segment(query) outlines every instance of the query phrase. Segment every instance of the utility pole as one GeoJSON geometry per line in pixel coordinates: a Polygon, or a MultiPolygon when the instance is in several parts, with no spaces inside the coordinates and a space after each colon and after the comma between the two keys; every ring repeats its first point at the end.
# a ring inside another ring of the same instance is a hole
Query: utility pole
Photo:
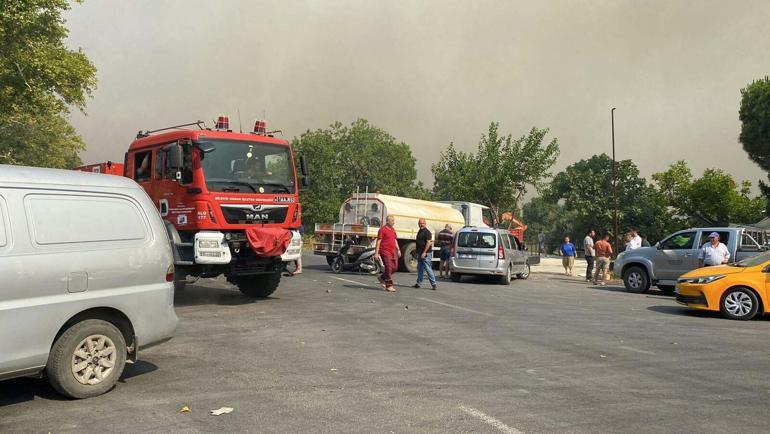
{"type": "Polygon", "coordinates": [[[612,176],[613,198],[613,214],[614,228],[615,250],[616,255],[619,253],[620,239],[618,217],[617,181],[617,171],[616,166],[615,145],[614,116],[615,106],[611,110],[611,120],[612,142],[612,176]]]}

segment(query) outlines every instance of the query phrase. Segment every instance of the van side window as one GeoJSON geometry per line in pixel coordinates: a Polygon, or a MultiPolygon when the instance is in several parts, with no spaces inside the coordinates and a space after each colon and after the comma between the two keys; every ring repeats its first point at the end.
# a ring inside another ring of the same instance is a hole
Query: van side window
{"type": "Polygon", "coordinates": [[[165,152],[160,150],[156,150],[155,167],[155,180],[163,180],[163,170],[165,163],[165,152]]]}
{"type": "MultiPolygon", "coordinates": [[[[720,237],[720,242],[727,245],[730,239],[730,232],[726,231],[717,231],[720,237]]],[[[701,234],[701,238],[700,242],[697,247],[701,247],[709,242],[708,235],[713,231],[703,231],[701,234]]]]}
{"type": "Polygon", "coordinates": [[[661,248],[665,250],[672,250],[693,249],[693,244],[695,240],[696,236],[696,232],[684,232],[672,236],[665,240],[661,242],[661,248]]]}
{"type": "Polygon", "coordinates": [[[510,240],[507,234],[501,234],[500,238],[501,237],[503,245],[505,249],[509,250],[511,249],[511,245],[510,240]]]}
{"type": "Polygon", "coordinates": [[[119,197],[65,194],[59,195],[33,194],[26,197],[25,201],[34,242],[39,245],[55,245],[81,243],[104,243],[143,240],[148,237],[147,227],[141,212],[133,202],[119,197]]]}
{"type": "Polygon", "coordinates": [[[8,232],[6,215],[7,215],[4,198],[0,195],[0,247],[5,247],[8,243],[8,237],[7,232],[8,232]]]}
{"type": "Polygon", "coordinates": [[[514,236],[509,234],[508,236],[509,236],[511,244],[512,245],[514,250],[520,250],[520,248],[514,236]]]}
{"type": "Polygon", "coordinates": [[[134,165],[134,179],[138,182],[144,182],[150,180],[151,172],[151,151],[144,152],[139,152],[135,154],[134,165]]]}

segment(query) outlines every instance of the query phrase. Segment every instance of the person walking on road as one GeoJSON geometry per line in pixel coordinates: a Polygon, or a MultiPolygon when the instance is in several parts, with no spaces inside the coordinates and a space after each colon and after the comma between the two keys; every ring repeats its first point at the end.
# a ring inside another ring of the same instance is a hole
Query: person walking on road
{"type": "Polygon", "coordinates": [[[595,244],[596,268],[595,274],[593,280],[595,284],[603,286],[606,285],[605,279],[609,270],[609,266],[612,253],[613,253],[611,244],[609,242],[610,234],[605,234],[602,239],[595,244]]]}
{"type": "Polygon", "coordinates": [[[443,230],[438,233],[438,241],[440,248],[440,266],[439,264],[440,277],[449,277],[450,275],[449,263],[451,254],[451,247],[454,235],[452,231],[452,225],[447,224],[443,230]]]}
{"type": "Polygon", "coordinates": [[[720,265],[729,263],[730,254],[725,244],[721,243],[719,234],[716,232],[711,232],[708,237],[709,241],[701,249],[698,257],[699,263],[699,267],[720,265]]]}
{"type": "Polygon", "coordinates": [[[427,228],[425,219],[421,218],[418,221],[419,230],[416,237],[416,251],[418,255],[418,265],[417,280],[413,288],[420,288],[423,281],[424,273],[427,272],[429,282],[433,290],[437,290],[437,285],[434,273],[432,269],[432,259],[433,237],[431,232],[427,228]]]}
{"type": "Polygon", "coordinates": [[[392,277],[398,266],[398,260],[401,256],[401,252],[397,242],[397,234],[394,228],[395,218],[389,215],[386,219],[386,225],[379,229],[375,248],[374,261],[382,259],[384,271],[379,278],[380,284],[389,292],[395,292],[392,277]]]}
{"type": "Polygon", "coordinates": [[[569,236],[566,236],[563,243],[561,245],[559,251],[562,257],[562,261],[565,271],[565,275],[571,276],[574,272],[572,270],[574,266],[576,252],[574,244],[570,242],[569,236]]]}
{"type": "Polygon", "coordinates": [[[593,239],[596,235],[594,230],[590,230],[584,239],[583,243],[584,245],[585,258],[587,262],[586,275],[586,280],[590,281],[592,277],[594,266],[595,256],[594,241],[593,239]]]}

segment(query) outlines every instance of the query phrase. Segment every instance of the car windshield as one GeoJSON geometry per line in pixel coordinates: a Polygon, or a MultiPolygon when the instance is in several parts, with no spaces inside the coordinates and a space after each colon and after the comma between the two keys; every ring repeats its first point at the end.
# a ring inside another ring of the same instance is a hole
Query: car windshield
{"type": "Polygon", "coordinates": [[[222,140],[206,140],[216,146],[214,150],[203,155],[201,164],[209,191],[260,193],[295,193],[295,181],[294,170],[288,146],[248,141],[222,140]]]}
{"type": "Polygon", "coordinates": [[[755,255],[740,261],[734,264],[735,266],[742,267],[750,267],[760,265],[765,262],[770,261],[770,250],[762,253],[755,255]]]}
{"type": "Polygon", "coordinates": [[[470,232],[461,232],[458,236],[458,247],[483,248],[494,248],[496,245],[496,233],[470,232]]]}

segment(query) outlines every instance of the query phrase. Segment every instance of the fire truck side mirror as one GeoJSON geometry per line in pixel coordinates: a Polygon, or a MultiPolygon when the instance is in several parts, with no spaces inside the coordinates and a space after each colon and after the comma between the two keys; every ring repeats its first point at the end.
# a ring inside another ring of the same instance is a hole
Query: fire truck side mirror
{"type": "Polygon", "coordinates": [[[183,157],[182,154],[182,147],[178,144],[174,143],[169,145],[165,148],[167,154],[166,161],[166,166],[168,170],[173,171],[181,170],[183,157]]]}
{"type": "Polygon", "coordinates": [[[310,185],[309,181],[307,177],[302,177],[301,179],[301,183],[302,187],[309,187],[310,185]]]}
{"type": "Polygon", "coordinates": [[[307,161],[305,157],[305,155],[301,155],[300,158],[300,169],[303,176],[306,177],[308,176],[308,168],[307,161]]]}

